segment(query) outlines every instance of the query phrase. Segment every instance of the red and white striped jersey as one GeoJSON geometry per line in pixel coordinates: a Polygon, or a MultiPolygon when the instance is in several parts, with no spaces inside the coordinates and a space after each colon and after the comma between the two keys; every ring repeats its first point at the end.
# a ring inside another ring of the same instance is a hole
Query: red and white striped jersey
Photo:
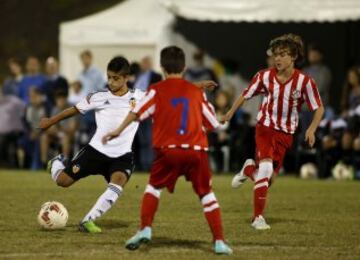
{"type": "Polygon", "coordinates": [[[216,118],[214,110],[211,104],[209,104],[203,91],[189,82],[185,80],[177,78],[171,78],[150,86],[146,95],[136,106],[132,111],[137,114],[141,121],[149,117],[153,118],[152,132],[153,148],[173,148],[177,147],[188,148],[198,150],[208,150],[208,144],[207,135],[205,129],[210,130],[219,127],[219,123],[216,118]]]}
{"type": "Polygon", "coordinates": [[[298,125],[299,112],[304,101],[312,112],[321,106],[321,99],[315,82],[308,76],[296,69],[290,79],[284,83],[280,83],[276,76],[277,72],[275,68],[260,71],[255,75],[250,84],[243,92],[242,96],[246,99],[249,99],[257,95],[262,94],[264,95],[263,100],[258,113],[257,118],[258,123],[276,130],[279,130],[290,134],[294,133],[298,125]]]}

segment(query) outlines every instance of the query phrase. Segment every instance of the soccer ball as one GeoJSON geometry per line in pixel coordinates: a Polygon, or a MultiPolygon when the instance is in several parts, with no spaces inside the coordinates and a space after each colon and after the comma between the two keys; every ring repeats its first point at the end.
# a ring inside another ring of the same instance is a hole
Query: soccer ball
{"type": "Polygon", "coordinates": [[[39,225],[45,229],[51,230],[60,229],[65,227],[68,219],[68,212],[66,208],[60,203],[55,201],[50,201],[52,202],[47,202],[42,205],[39,213],[37,218],[39,225]]]}
{"type": "Polygon", "coordinates": [[[334,178],[334,179],[339,180],[346,180],[353,179],[353,174],[354,176],[353,170],[351,166],[348,166],[341,162],[340,162],[335,165],[335,166],[332,170],[332,174],[334,178]]]}
{"type": "Polygon", "coordinates": [[[314,179],[318,177],[318,170],[315,164],[313,163],[306,163],[302,165],[300,169],[300,177],[303,179],[314,179]]]}

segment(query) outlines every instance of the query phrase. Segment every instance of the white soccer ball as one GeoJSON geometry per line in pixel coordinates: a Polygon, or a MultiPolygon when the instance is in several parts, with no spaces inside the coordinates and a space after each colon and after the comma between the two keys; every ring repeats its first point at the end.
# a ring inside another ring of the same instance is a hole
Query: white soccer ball
{"type": "Polygon", "coordinates": [[[302,165],[300,169],[300,177],[303,179],[314,179],[318,177],[318,170],[315,164],[313,163],[306,163],[302,165]]]}
{"type": "Polygon", "coordinates": [[[332,170],[332,174],[334,178],[334,179],[339,180],[348,180],[353,179],[353,170],[351,166],[348,166],[341,162],[339,164],[338,162],[332,170]]]}
{"type": "Polygon", "coordinates": [[[65,227],[68,219],[68,212],[66,208],[60,203],[55,201],[50,201],[52,202],[47,202],[42,205],[39,213],[37,218],[39,225],[45,229],[51,230],[60,229],[65,227]]]}

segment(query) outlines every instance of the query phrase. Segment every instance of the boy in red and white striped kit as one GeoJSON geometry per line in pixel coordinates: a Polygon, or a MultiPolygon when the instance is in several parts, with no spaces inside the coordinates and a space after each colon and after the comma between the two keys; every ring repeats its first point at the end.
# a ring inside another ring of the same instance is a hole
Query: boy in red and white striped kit
{"type": "Polygon", "coordinates": [[[232,107],[221,121],[229,121],[237,109],[243,105],[249,99],[260,94],[264,96],[257,117],[257,121],[255,137],[256,143],[256,161],[249,159],[246,160],[242,169],[233,179],[232,186],[237,189],[248,177],[255,182],[254,191],[254,213],[252,225],[255,229],[262,230],[270,228],[263,216],[268,188],[274,173],[277,174],[282,166],[283,159],[287,150],[292,147],[293,135],[298,125],[299,112],[304,101],[308,108],[315,113],[312,122],[306,132],[305,139],[311,148],[315,142],[315,132],[323,116],[324,110],[316,85],[311,78],[295,68],[295,64],[303,59],[304,53],[304,45],[299,35],[287,34],[271,40],[267,54],[274,57],[275,67],[260,71],[255,75],[250,84],[243,92],[241,96],[235,101],[232,107]]]}
{"type": "Polygon", "coordinates": [[[161,63],[166,79],[150,87],[146,95],[130,113],[121,125],[114,131],[104,136],[103,143],[117,136],[134,120],[143,120],[149,117],[153,117],[153,136],[152,141],[156,156],[151,168],[149,183],[145,190],[141,207],[141,221],[140,230],[130,239],[126,243],[126,248],[132,250],[136,249],[143,243],[151,240],[152,223],[159,204],[161,189],[166,188],[172,193],[175,188],[176,180],[182,175],[191,183],[202,204],[205,217],[208,223],[213,236],[215,254],[231,254],[232,250],[225,244],[224,239],[220,209],[219,205],[211,186],[211,173],[208,160],[208,143],[206,130],[212,130],[220,125],[215,116],[214,110],[207,100],[204,92],[193,84],[181,78],[185,67],[185,56],[182,50],[174,45],[161,50],[161,63]]]}

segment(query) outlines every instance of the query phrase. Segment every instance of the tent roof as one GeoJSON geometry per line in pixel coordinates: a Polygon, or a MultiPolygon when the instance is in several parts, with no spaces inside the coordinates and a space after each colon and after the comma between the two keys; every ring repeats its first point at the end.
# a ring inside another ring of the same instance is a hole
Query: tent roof
{"type": "Polygon", "coordinates": [[[156,0],[127,0],[101,12],[82,18],[72,21],[62,23],[60,27],[60,41],[65,44],[75,45],[86,44],[105,44],[109,45],[114,44],[154,44],[163,30],[164,26],[168,25],[174,16],[156,0]]]}
{"type": "Polygon", "coordinates": [[[220,21],[225,22],[331,22],[355,20],[360,20],[360,0],[220,0],[165,0],[164,5],[172,12],[178,16],[192,20],[216,22],[220,21]]]}

